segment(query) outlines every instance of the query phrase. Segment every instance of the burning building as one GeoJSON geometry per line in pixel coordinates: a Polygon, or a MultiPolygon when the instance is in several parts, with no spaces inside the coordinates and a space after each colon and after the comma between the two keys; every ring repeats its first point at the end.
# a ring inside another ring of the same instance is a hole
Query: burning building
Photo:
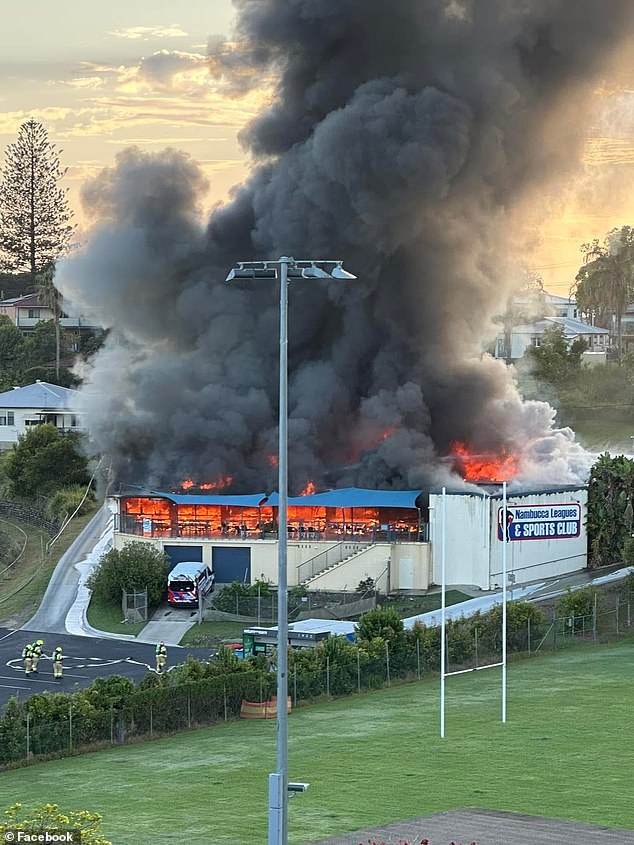
{"type": "MultiPolygon", "coordinates": [[[[382,592],[423,591],[440,582],[441,540],[443,512],[441,495],[436,491],[389,491],[349,488],[291,498],[288,507],[288,583],[318,590],[354,590],[360,581],[372,578],[382,592]]],[[[160,492],[120,496],[114,544],[118,548],[137,538],[165,551],[174,564],[184,560],[199,560],[213,567],[217,582],[266,580],[276,584],[278,560],[277,493],[234,496],[219,494],[183,495],[160,492]]],[[[569,573],[586,567],[586,545],[585,523],[587,491],[581,484],[566,487],[510,490],[507,507],[508,571],[517,584],[569,573]]],[[[473,585],[486,590],[501,586],[501,559],[504,534],[500,485],[489,484],[478,488],[451,490],[445,499],[447,530],[446,562],[448,583],[473,585]]]]}
{"type": "Polygon", "coordinates": [[[599,88],[634,30],[632,0],[612,0],[607,11],[597,0],[428,0],[363,0],[280,3],[239,3],[235,37],[211,49],[210,70],[233,95],[268,80],[264,109],[240,134],[253,166],[250,176],[206,221],[199,211],[208,189],[201,168],[175,149],[155,154],[130,149],[84,187],[85,216],[95,222],[81,249],[59,264],[55,282],[67,299],[111,329],[82,390],[95,447],[110,460],[117,479],[162,488],[187,475],[196,485],[231,478],[223,493],[239,494],[276,485],[278,334],[277,290],[268,283],[228,289],[223,280],[236,261],[295,254],[296,258],[341,258],[359,279],[356,283],[320,282],[293,285],[289,302],[289,467],[291,492],[307,485],[391,489],[424,488],[458,481],[448,461],[454,443],[469,444],[470,453],[516,456],[524,484],[579,484],[585,477],[590,461],[569,430],[557,430],[549,404],[522,401],[505,364],[482,354],[482,343],[498,333],[493,321],[513,291],[518,261],[529,259],[541,223],[579,168],[599,88]]]}

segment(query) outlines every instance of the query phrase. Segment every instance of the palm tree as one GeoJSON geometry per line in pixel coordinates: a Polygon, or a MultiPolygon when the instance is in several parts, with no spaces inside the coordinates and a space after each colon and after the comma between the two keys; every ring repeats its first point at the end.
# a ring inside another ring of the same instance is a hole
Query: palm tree
{"type": "Polygon", "coordinates": [[[577,303],[582,312],[594,315],[597,321],[605,321],[609,315],[613,320],[616,331],[617,353],[620,363],[622,350],[622,316],[634,296],[634,231],[629,225],[609,232],[603,245],[597,240],[583,246],[582,250],[585,254],[584,264],[577,274],[575,281],[577,303]]]}
{"type": "Polygon", "coordinates": [[[59,382],[60,368],[60,319],[62,315],[62,311],[61,304],[62,300],[61,295],[53,283],[55,268],[54,264],[50,263],[44,269],[41,273],[36,276],[36,291],[39,301],[53,312],[53,317],[55,329],[56,349],[56,377],[59,382]]]}

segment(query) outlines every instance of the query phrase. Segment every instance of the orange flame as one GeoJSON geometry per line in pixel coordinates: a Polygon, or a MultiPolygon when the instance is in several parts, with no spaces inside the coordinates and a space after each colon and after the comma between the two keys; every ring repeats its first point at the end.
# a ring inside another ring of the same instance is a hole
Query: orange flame
{"type": "Polygon", "coordinates": [[[299,495],[304,496],[314,495],[316,491],[314,482],[309,481],[299,495]]]}
{"type": "Polygon", "coordinates": [[[266,457],[268,462],[271,467],[277,467],[278,465],[278,456],[274,454],[270,454],[266,457]]]}
{"type": "Polygon", "coordinates": [[[184,490],[189,490],[192,488],[196,488],[202,490],[220,490],[231,485],[233,481],[233,476],[228,476],[224,477],[220,477],[213,482],[209,482],[197,484],[189,477],[180,483],[180,488],[184,490]]]}
{"type": "Polygon", "coordinates": [[[518,474],[520,467],[518,458],[503,451],[498,454],[486,453],[473,453],[465,443],[457,441],[451,444],[451,453],[454,458],[457,471],[462,475],[465,480],[475,482],[481,481],[492,482],[508,481],[518,474]]]}

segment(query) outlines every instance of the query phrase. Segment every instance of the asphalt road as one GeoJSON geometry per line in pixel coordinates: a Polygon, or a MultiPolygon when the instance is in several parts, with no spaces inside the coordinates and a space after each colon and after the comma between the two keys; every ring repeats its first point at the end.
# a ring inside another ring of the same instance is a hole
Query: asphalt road
{"type": "MultiPolygon", "coordinates": [[[[150,671],[155,672],[155,646],[151,644],[112,639],[73,636],[66,634],[51,634],[46,632],[0,629],[0,711],[12,695],[23,699],[46,690],[58,692],[73,692],[76,684],[82,687],[89,686],[95,678],[113,675],[121,675],[138,682],[150,671]],[[24,645],[39,639],[44,640],[43,652],[45,656],[40,661],[37,673],[26,676],[21,655],[24,645]],[[50,655],[57,645],[62,646],[64,671],[61,681],[53,678],[52,664],[50,655]]],[[[168,669],[184,662],[189,653],[201,660],[209,656],[209,648],[168,648],[168,669]]]]}
{"type": "Polygon", "coordinates": [[[107,505],[103,505],[81,533],[62,556],[55,569],[39,608],[34,615],[22,628],[31,631],[44,631],[65,634],[65,622],[66,616],[77,595],[79,576],[74,564],[86,558],[93,549],[101,536],[111,515],[107,505]]]}

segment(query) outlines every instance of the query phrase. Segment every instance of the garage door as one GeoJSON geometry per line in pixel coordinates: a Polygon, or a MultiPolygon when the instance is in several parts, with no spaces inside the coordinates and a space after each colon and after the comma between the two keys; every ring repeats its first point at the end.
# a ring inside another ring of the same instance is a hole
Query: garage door
{"type": "Polygon", "coordinates": [[[251,566],[250,556],[251,552],[250,548],[246,547],[231,548],[227,547],[213,547],[212,554],[213,566],[216,582],[223,583],[238,581],[250,584],[251,566]]]}
{"type": "Polygon", "coordinates": [[[165,545],[164,550],[170,559],[172,567],[179,563],[187,561],[197,561],[202,562],[203,558],[203,550],[202,546],[165,545]]]}

